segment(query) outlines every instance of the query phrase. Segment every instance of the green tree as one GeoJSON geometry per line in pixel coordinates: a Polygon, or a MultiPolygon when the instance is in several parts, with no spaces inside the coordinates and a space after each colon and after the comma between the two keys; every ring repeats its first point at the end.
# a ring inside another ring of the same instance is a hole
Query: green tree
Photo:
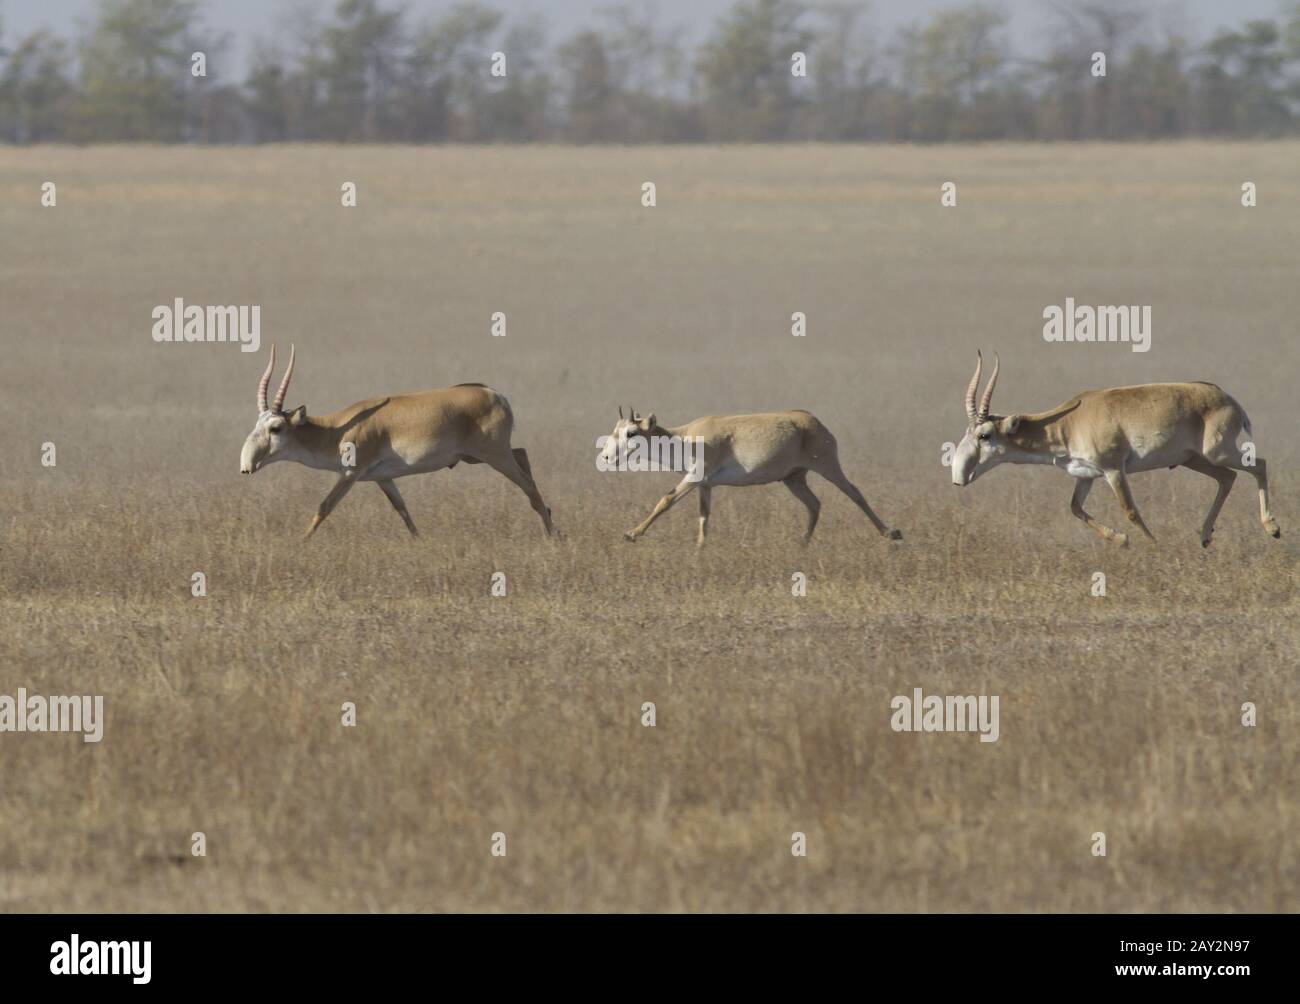
{"type": "Polygon", "coordinates": [[[810,72],[814,87],[815,98],[809,110],[811,120],[801,132],[804,136],[824,140],[860,140],[880,136],[882,128],[878,115],[873,118],[873,99],[878,88],[872,81],[872,53],[868,42],[861,31],[863,7],[852,0],[833,0],[815,9],[818,21],[810,47],[810,72]]]}
{"type": "Polygon", "coordinates": [[[651,0],[639,4],[628,1],[603,11],[601,36],[608,60],[610,78],[619,98],[617,138],[633,142],[672,142],[703,138],[698,113],[689,101],[693,80],[690,60],[682,45],[682,30],[679,26],[665,25],[656,13],[651,0]]]}
{"type": "Polygon", "coordinates": [[[69,135],[75,90],[65,71],[70,58],[67,43],[45,30],[39,30],[19,42],[13,50],[4,53],[8,57],[0,74],[0,135],[14,143],[64,140],[69,135]]]}
{"type": "Polygon", "coordinates": [[[1219,31],[1206,48],[1210,61],[1201,74],[1201,102],[1204,126],[1208,131],[1249,135],[1278,135],[1290,128],[1294,121],[1289,105],[1284,71],[1287,55],[1281,31],[1273,22],[1258,20],[1247,23],[1242,31],[1219,31]]]}
{"type": "Polygon", "coordinates": [[[1124,137],[1171,137],[1182,135],[1188,128],[1190,95],[1191,87],[1185,67],[1185,55],[1182,43],[1175,38],[1160,49],[1144,44],[1135,46],[1123,64],[1118,78],[1119,94],[1115,134],[1124,137]]]}
{"type": "Polygon", "coordinates": [[[565,70],[564,93],[566,118],[565,137],[581,143],[622,138],[621,123],[624,115],[618,90],[611,78],[611,68],[604,40],[599,33],[589,30],[577,34],[561,46],[558,55],[560,64],[565,70]]]}
{"type": "Polygon", "coordinates": [[[201,49],[211,55],[211,48],[197,41],[197,3],[193,0],[101,0],[98,18],[81,47],[80,101],[77,128],[78,138],[90,140],[129,140],[174,141],[186,139],[188,96],[191,87],[190,54],[201,49]]]}
{"type": "Polygon", "coordinates": [[[1006,16],[980,3],[936,12],[924,25],[904,29],[900,36],[904,87],[913,95],[910,128],[911,138],[927,143],[952,139],[994,138],[1005,134],[999,77],[1007,58],[1001,35],[1006,16]]]}
{"type": "Polygon", "coordinates": [[[290,123],[292,116],[292,81],[279,52],[263,43],[255,49],[249,74],[245,84],[248,111],[254,140],[258,142],[283,141],[290,138],[290,123]]]}
{"type": "Polygon", "coordinates": [[[336,8],[334,21],[324,26],[321,41],[324,53],[319,75],[324,86],[322,133],[333,140],[372,141],[393,137],[399,130],[394,115],[394,99],[401,84],[400,73],[404,55],[405,37],[402,11],[382,9],[376,0],[340,0],[336,8]]]}
{"type": "Polygon", "coordinates": [[[492,50],[491,41],[502,23],[502,14],[477,3],[460,3],[438,20],[418,32],[409,60],[403,99],[404,120],[407,138],[418,140],[474,139],[481,133],[473,121],[480,108],[488,89],[489,56],[492,50]]]}
{"type": "MultiPolygon", "coordinates": [[[[499,50],[507,56],[506,77],[487,77],[488,87],[477,93],[469,120],[472,126],[472,138],[478,140],[530,141],[544,139],[549,131],[548,111],[552,82],[546,66],[545,24],[539,19],[531,18],[510,25],[499,50]]],[[[486,65],[476,72],[486,74],[486,65]]]]}
{"type": "Polygon", "coordinates": [[[811,31],[798,25],[805,12],[804,6],[791,0],[740,0],[724,17],[715,32],[704,44],[698,62],[703,88],[703,114],[710,138],[724,140],[779,140],[789,137],[796,104],[790,58],[795,51],[807,51],[813,36],[811,31]]]}

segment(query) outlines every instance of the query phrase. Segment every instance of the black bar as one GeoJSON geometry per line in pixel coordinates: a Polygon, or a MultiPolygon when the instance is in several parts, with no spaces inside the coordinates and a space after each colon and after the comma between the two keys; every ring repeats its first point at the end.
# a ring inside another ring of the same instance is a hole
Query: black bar
{"type": "Polygon", "coordinates": [[[523,992],[548,987],[680,990],[688,978],[692,989],[815,990],[833,981],[862,990],[884,989],[887,979],[922,992],[939,986],[982,994],[1002,987],[1062,988],[1101,983],[1205,987],[1232,992],[1225,980],[1249,981],[1244,986],[1288,985],[1294,980],[1297,918],[1287,915],[992,915],[736,916],[121,915],[12,915],[0,918],[0,957],[5,986],[93,993],[111,987],[132,991],[276,989],[338,993],[414,982],[436,993],[458,985],[493,993],[515,986],[523,992]],[[83,959],[101,959],[99,944],[87,950],[87,942],[140,942],[136,956],[109,951],[103,965],[122,957],[121,969],[143,970],[143,942],[149,942],[148,984],[135,984],[133,974],[53,974],[50,967],[69,959],[74,933],[83,959]]]}

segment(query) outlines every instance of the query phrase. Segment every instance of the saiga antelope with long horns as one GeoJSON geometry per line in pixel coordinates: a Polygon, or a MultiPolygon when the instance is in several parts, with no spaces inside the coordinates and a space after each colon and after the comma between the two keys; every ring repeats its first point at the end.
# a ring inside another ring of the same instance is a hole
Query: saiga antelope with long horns
{"type": "Polygon", "coordinates": [[[419,535],[393,479],[453,467],[459,462],[489,464],[522,490],[543,522],[547,536],[553,533],[551,515],[534,482],[525,450],[511,447],[513,416],[507,398],[481,383],[460,384],[444,389],[367,399],[325,416],[309,417],[304,405],[285,413],[282,407],[294,369],[294,348],[280,386],[269,406],[266,393],[275,365],[275,348],[272,344],[270,362],[258,385],[256,425],[241,449],[240,473],[250,474],[273,462],[287,460],[338,473],[338,479],[320,506],[305,536],[309,537],[357,481],[376,481],[412,535],[419,535]]]}
{"type": "Polygon", "coordinates": [[[1037,414],[991,415],[991,401],[999,370],[998,358],[978,407],[975,400],[983,360],[977,352],[977,366],[964,398],[969,425],[952,458],[952,484],[963,487],[999,463],[1052,464],[1077,478],[1070,511],[1104,538],[1127,546],[1128,536],[1098,522],[1082,508],[1095,479],[1105,477],[1127,517],[1152,541],[1156,540],[1136,508],[1127,475],[1161,468],[1183,466],[1216,480],[1219,489],[1202,526],[1201,545],[1208,548],[1217,516],[1240,470],[1252,474],[1258,485],[1261,524],[1275,538],[1281,534],[1269,507],[1266,460],[1256,457],[1252,466],[1244,462],[1236,444],[1240,432],[1251,433],[1250,422],[1241,406],[1218,386],[1204,382],[1146,384],[1085,392],[1051,410],[1037,414]]]}
{"type": "Polygon", "coordinates": [[[707,416],[672,428],[659,425],[654,414],[639,418],[630,408],[626,420],[620,406],[619,419],[603,449],[603,459],[609,468],[619,464],[633,440],[670,437],[702,443],[702,471],[688,471],[680,483],[661,499],[643,522],[623,536],[633,542],[660,516],[697,487],[699,492],[699,519],[697,545],[704,545],[711,508],[711,494],[714,487],[758,485],[781,481],[806,508],[808,520],[803,542],[810,542],[820,514],[820,501],[806,483],[810,470],[831,482],[860,507],[882,536],[901,540],[901,532],[886,526],[873,511],[857,487],[847,479],[839,464],[836,439],[817,418],[804,410],[733,416],[707,416]]]}

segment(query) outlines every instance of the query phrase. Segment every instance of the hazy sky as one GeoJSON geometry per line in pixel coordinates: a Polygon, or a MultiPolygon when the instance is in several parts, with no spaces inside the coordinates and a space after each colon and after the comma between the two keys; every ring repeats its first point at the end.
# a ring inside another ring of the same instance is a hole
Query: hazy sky
{"type": "MultiPolygon", "coordinates": [[[[232,55],[240,65],[239,77],[253,36],[274,37],[284,20],[305,6],[332,9],[336,0],[210,0],[203,4],[207,25],[232,35],[232,55]]],[[[1194,39],[1203,38],[1222,25],[1236,26],[1253,17],[1275,17],[1282,4],[1277,0],[1138,0],[1133,4],[1155,12],[1149,29],[1159,35],[1163,25],[1177,25],[1182,33],[1194,39]]],[[[98,0],[0,0],[0,23],[8,40],[42,26],[69,35],[94,12],[98,0]]],[[[543,13],[550,27],[552,43],[572,33],[576,28],[597,22],[600,11],[612,5],[610,0],[487,0],[487,4],[508,14],[543,13]]],[[[992,4],[1011,15],[1010,36],[1016,49],[1026,54],[1047,41],[1052,24],[1051,0],[992,0],[992,4]]],[[[734,0],[638,0],[647,3],[664,23],[685,27],[687,39],[702,37],[734,0]]],[[[955,0],[864,0],[867,26],[884,37],[895,28],[961,2],[955,0]]],[[[453,0],[407,0],[386,6],[405,6],[417,22],[453,5],[453,0]]]]}

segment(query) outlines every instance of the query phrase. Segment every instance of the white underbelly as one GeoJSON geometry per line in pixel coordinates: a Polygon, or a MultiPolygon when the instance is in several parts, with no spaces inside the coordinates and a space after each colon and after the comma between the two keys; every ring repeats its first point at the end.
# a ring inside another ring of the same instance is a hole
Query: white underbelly
{"type": "MultiPolygon", "coordinates": [[[[1186,458],[1186,451],[1173,449],[1166,446],[1144,455],[1136,453],[1130,457],[1124,468],[1129,474],[1177,466],[1186,458]]],[[[1103,476],[1105,472],[1103,468],[1090,459],[1079,457],[1058,458],[1055,462],[1073,477],[1091,479],[1103,476]]]]}
{"type": "Polygon", "coordinates": [[[1089,460],[1073,457],[1067,457],[1057,461],[1058,465],[1062,466],[1067,473],[1076,478],[1091,479],[1101,477],[1104,473],[1101,467],[1089,460]]]}
{"type": "Polygon", "coordinates": [[[766,484],[778,479],[772,472],[763,469],[751,470],[733,462],[723,466],[712,472],[708,473],[705,479],[706,483],[711,486],[741,486],[766,484]]]}
{"type": "Polygon", "coordinates": [[[428,473],[446,468],[450,465],[454,458],[450,456],[430,455],[430,456],[407,459],[397,456],[389,456],[381,459],[368,469],[363,480],[385,480],[417,474],[428,473]]]}
{"type": "Polygon", "coordinates": [[[1164,448],[1144,455],[1136,455],[1130,459],[1127,468],[1130,472],[1139,472],[1172,467],[1180,465],[1187,457],[1189,450],[1164,448]]]}

